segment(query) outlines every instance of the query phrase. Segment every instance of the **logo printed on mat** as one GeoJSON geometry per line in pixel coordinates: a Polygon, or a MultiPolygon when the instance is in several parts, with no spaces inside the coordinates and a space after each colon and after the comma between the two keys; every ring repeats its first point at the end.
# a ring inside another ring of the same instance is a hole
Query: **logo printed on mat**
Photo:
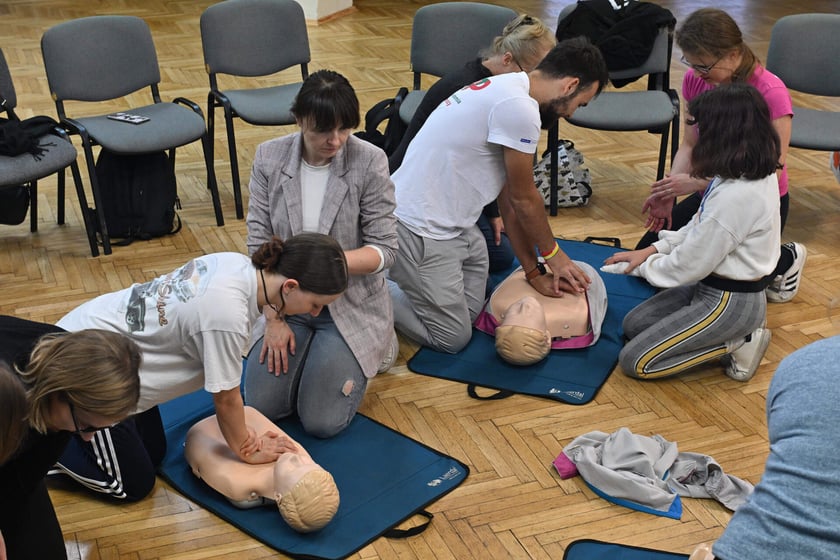
{"type": "Polygon", "coordinates": [[[584,393],[580,391],[564,391],[556,388],[552,388],[547,392],[550,394],[562,394],[574,399],[581,400],[585,397],[584,393]]]}
{"type": "Polygon", "coordinates": [[[451,467],[447,472],[440,476],[428,482],[426,486],[435,487],[441,484],[446,481],[456,478],[462,474],[461,470],[456,467],[451,467]]]}

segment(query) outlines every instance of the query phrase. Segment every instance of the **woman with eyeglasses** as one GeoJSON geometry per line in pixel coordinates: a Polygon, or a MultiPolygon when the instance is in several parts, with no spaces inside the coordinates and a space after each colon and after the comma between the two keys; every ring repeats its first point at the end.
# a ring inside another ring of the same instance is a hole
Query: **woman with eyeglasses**
{"type": "Polygon", "coordinates": [[[140,394],[138,371],[141,360],[139,348],[128,338],[116,333],[93,329],[67,333],[56,326],[0,315],[0,434],[0,559],[31,560],[66,558],[63,536],[45,484],[44,478],[74,435],[89,441],[96,432],[123,420],[135,410],[140,394]]]}
{"type": "MultiPolygon", "coordinates": [[[[683,53],[681,59],[689,68],[683,79],[682,95],[686,104],[705,91],[730,83],[746,83],[756,88],[762,95],[769,106],[773,125],[781,141],[780,169],[778,170],[781,225],[783,231],[789,209],[788,176],[785,162],[790,140],[793,112],[790,94],[782,81],[764,67],[744,40],[737,24],[725,11],[712,8],[704,8],[691,13],[676,31],[676,41],[683,53]]],[[[699,131],[696,126],[686,126],[683,140],[674,158],[670,173],[652,185],[650,194],[642,208],[648,215],[646,226],[649,230],[638,243],[637,249],[649,246],[657,240],[659,231],[663,229],[677,230],[688,222],[699,207],[703,192],[710,178],[692,176],[692,151],[697,144],[699,131]],[[678,197],[684,197],[680,202],[675,204],[678,197]]],[[[781,255],[773,274],[773,281],[765,292],[770,302],[789,302],[796,294],[807,253],[803,244],[790,242],[781,246],[781,255]]]]}
{"type": "MultiPolygon", "coordinates": [[[[460,89],[478,81],[492,76],[514,72],[531,72],[556,44],[555,32],[537,18],[526,14],[521,14],[507,24],[500,35],[494,38],[493,43],[477,58],[469,62],[461,69],[443,77],[430,87],[417,108],[399,145],[389,157],[389,167],[392,174],[401,166],[408,146],[435,108],[460,89]]],[[[503,234],[503,226],[497,203],[493,202],[484,208],[478,224],[487,242],[490,272],[505,270],[511,266],[514,255],[507,236],[503,234]]]]}
{"type": "Polygon", "coordinates": [[[57,322],[60,327],[72,331],[93,327],[123,334],[138,344],[144,360],[140,368],[140,397],[136,408],[137,416],[110,429],[97,432],[92,439],[74,438],[55,467],[90,489],[124,500],[137,500],[150,493],[155,483],[155,470],[165,454],[165,438],[157,405],[202,388],[211,393],[222,433],[230,449],[243,461],[254,464],[274,462],[284,449],[273,432],[258,433],[246,424],[241,393],[242,359],[250,349],[252,328],[263,312],[318,315],[324,307],[336,301],[347,287],[347,263],[341,248],[330,236],[307,232],[284,240],[274,237],[262,244],[251,257],[236,252],[216,253],[198,257],[171,272],[144,283],[100,296],[77,307],[57,322]]]}

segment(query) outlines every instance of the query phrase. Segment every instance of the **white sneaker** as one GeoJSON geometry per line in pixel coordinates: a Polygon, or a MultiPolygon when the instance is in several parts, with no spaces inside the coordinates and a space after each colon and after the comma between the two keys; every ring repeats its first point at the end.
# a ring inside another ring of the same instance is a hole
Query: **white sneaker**
{"type": "Polygon", "coordinates": [[[745,343],[725,357],[726,369],[726,375],[735,380],[745,382],[752,378],[756,372],[769,345],[772,336],[770,329],[763,327],[759,327],[749,335],[748,339],[745,343]]]}
{"type": "Polygon", "coordinates": [[[399,351],[399,341],[395,331],[392,331],[392,335],[388,349],[386,354],[379,366],[377,373],[385,373],[395,364],[399,351]]]}
{"type": "Polygon", "coordinates": [[[793,264],[783,273],[777,276],[765,291],[766,295],[768,301],[776,303],[784,303],[793,299],[798,292],[807,255],[807,248],[802,244],[794,242],[784,243],[783,247],[792,252],[794,257],[793,264]]]}

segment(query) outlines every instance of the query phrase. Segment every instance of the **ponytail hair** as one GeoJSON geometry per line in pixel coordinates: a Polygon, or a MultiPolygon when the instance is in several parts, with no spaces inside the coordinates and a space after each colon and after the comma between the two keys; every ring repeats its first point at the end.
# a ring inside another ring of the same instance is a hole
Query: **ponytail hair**
{"type": "Polygon", "coordinates": [[[525,14],[520,14],[506,25],[501,34],[494,38],[492,45],[481,53],[484,59],[509,52],[518,63],[535,67],[540,61],[544,53],[556,46],[556,38],[552,29],[548,28],[542,21],[535,17],[525,14]]]}
{"type": "Polygon", "coordinates": [[[252,256],[252,264],[259,270],[265,270],[297,281],[301,289],[319,295],[335,295],[343,293],[347,287],[349,274],[343,249],[332,237],[323,234],[307,232],[293,236],[284,241],[275,236],[260,246],[252,256]]]}

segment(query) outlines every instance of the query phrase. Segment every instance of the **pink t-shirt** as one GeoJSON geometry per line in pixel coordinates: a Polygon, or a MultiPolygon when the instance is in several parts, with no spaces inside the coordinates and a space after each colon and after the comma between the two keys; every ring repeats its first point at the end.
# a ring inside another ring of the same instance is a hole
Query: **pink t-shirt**
{"type": "MultiPolygon", "coordinates": [[[[759,64],[747,82],[754,87],[761,93],[768,105],[770,112],[770,116],[772,120],[785,116],[793,116],[791,97],[783,81],[759,64]]],[[[682,90],[683,98],[687,103],[703,92],[713,89],[718,86],[705,82],[692,71],[687,71],[684,77],[682,90]]],[[[788,177],[786,163],[779,175],[779,185],[780,197],[788,193],[788,177]]]]}

